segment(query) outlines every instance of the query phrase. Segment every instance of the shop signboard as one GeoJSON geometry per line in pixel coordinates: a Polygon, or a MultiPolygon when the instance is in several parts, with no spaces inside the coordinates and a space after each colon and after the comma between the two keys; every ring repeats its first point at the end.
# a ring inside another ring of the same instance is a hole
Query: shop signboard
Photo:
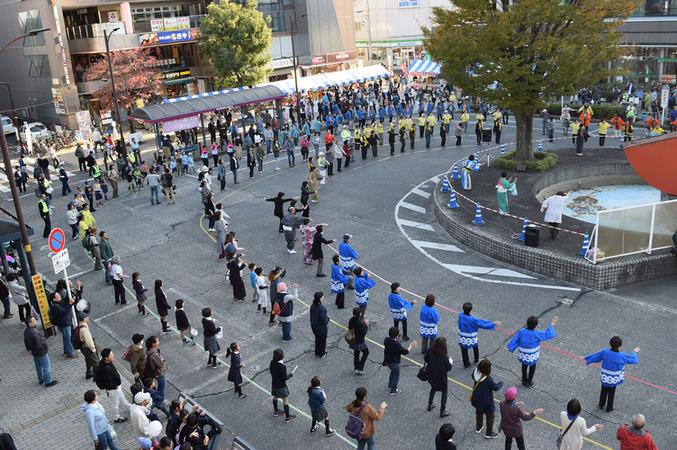
{"type": "Polygon", "coordinates": [[[173,32],[162,32],[157,34],[158,43],[163,44],[163,43],[184,42],[192,41],[198,39],[199,33],[199,29],[192,29],[190,30],[181,31],[173,32]]]}
{"type": "Polygon", "coordinates": [[[164,29],[167,31],[173,31],[178,30],[178,25],[177,18],[175,17],[170,17],[168,18],[164,18],[164,29]]]}
{"type": "Polygon", "coordinates": [[[189,17],[178,17],[177,20],[177,25],[179,30],[190,29],[190,21],[189,17]]]}
{"type": "Polygon", "coordinates": [[[662,74],[661,77],[661,83],[666,84],[675,84],[677,81],[677,75],[673,74],[662,74]]]}
{"type": "Polygon", "coordinates": [[[178,119],[166,121],[162,123],[162,128],[164,133],[167,133],[184,130],[199,127],[199,115],[195,115],[178,119]]]}
{"type": "Polygon", "coordinates": [[[340,63],[349,61],[357,59],[357,50],[351,50],[346,52],[328,53],[327,56],[327,63],[340,63]]]}
{"type": "Polygon", "coordinates": [[[326,64],[327,60],[327,54],[316,54],[312,59],[312,64],[315,65],[319,65],[326,64]]]}
{"type": "Polygon", "coordinates": [[[399,7],[402,8],[418,7],[419,5],[419,0],[399,0],[399,7]]]}
{"type": "Polygon", "coordinates": [[[80,140],[84,141],[88,141],[91,137],[91,124],[90,115],[89,111],[78,111],[76,116],[77,116],[78,129],[80,133],[80,140]]]}
{"type": "Polygon", "coordinates": [[[151,22],[151,29],[153,32],[164,31],[164,23],[163,19],[151,19],[150,24],[151,22]]]}

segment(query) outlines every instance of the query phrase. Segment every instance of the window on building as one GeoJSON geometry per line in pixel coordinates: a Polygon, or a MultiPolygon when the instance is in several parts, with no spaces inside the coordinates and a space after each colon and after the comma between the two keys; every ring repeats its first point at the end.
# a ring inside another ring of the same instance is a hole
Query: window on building
{"type": "MultiPolygon", "coordinates": [[[[18,13],[19,26],[22,34],[26,34],[35,29],[43,28],[39,10],[30,10],[18,13]]],[[[23,43],[24,47],[41,46],[45,46],[44,33],[39,33],[38,35],[26,37],[23,43]]]]}
{"type": "Polygon", "coordinates": [[[51,78],[51,73],[48,58],[46,54],[44,55],[29,55],[25,56],[28,69],[28,73],[29,77],[47,78],[51,78]]]}

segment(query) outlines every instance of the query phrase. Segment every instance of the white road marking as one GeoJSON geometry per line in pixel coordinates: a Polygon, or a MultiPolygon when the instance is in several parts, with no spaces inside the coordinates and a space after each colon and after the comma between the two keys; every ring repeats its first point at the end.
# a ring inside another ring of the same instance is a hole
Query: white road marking
{"type": "Polygon", "coordinates": [[[401,202],[400,206],[411,210],[420,213],[425,214],[426,211],[425,208],[406,202],[401,202]]]}
{"type": "Polygon", "coordinates": [[[397,218],[396,220],[399,226],[407,226],[411,227],[430,231],[434,231],[434,230],[431,225],[418,222],[411,221],[397,218]]]}
{"type": "Polygon", "coordinates": [[[436,177],[431,178],[431,180],[435,185],[440,182],[441,179],[439,177],[435,176],[436,177]]]}
{"type": "Polygon", "coordinates": [[[427,199],[430,198],[431,194],[427,192],[421,190],[417,187],[413,189],[409,192],[415,194],[427,199]]]}
{"type": "Polygon", "coordinates": [[[465,273],[502,276],[529,279],[536,279],[534,277],[523,274],[507,269],[503,269],[488,267],[471,266],[465,265],[443,264],[447,269],[460,274],[465,273]]]}
{"type": "Polygon", "coordinates": [[[449,244],[445,244],[433,242],[414,240],[410,240],[411,243],[418,248],[422,247],[442,250],[455,252],[459,252],[463,253],[465,252],[456,246],[449,244]]]}
{"type": "MultiPolygon", "coordinates": [[[[411,194],[415,193],[429,199],[430,194],[420,190],[420,187],[432,180],[432,178],[421,183],[405,195],[401,199],[396,206],[394,212],[396,222],[400,231],[405,237],[409,241],[422,253],[431,260],[444,267],[451,270],[448,266],[456,267],[459,275],[479,281],[488,283],[501,284],[548,289],[580,292],[579,288],[564,286],[528,283],[504,280],[498,280],[488,279],[473,275],[469,269],[477,266],[450,265],[439,260],[424,250],[424,246],[417,246],[412,238],[407,233],[403,227],[408,222],[398,218],[400,208],[405,199],[411,194]]],[[[476,269],[482,269],[482,272],[487,271],[486,274],[490,273],[494,275],[505,276],[514,276],[520,278],[533,278],[508,269],[490,268],[478,268],[476,269]],[[518,275],[508,275],[510,272],[518,275]]]]}

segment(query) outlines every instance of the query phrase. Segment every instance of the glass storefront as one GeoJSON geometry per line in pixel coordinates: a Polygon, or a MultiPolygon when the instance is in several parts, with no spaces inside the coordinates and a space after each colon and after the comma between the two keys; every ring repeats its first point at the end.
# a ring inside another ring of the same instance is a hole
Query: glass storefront
{"type": "Polygon", "coordinates": [[[638,90],[647,90],[657,83],[661,83],[661,75],[673,75],[677,74],[677,48],[637,47],[625,47],[623,55],[617,60],[611,63],[612,68],[618,68],[627,71],[623,78],[623,84],[633,80],[638,90]]]}

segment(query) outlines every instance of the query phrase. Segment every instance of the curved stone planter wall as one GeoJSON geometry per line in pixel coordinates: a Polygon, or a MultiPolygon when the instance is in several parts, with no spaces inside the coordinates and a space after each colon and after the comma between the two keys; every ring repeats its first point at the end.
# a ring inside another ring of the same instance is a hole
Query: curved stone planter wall
{"type": "MultiPolygon", "coordinates": [[[[601,290],[632,283],[670,276],[677,274],[677,258],[667,250],[655,252],[651,255],[641,254],[605,261],[595,265],[582,258],[575,257],[555,251],[529,247],[507,235],[496,235],[485,228],[472,225],[468,220],[459,220],[455,210],[447,207],[448,195],[440,192],[441,182],[434,194],[434,204],[436,218],[449,234],[465,245],[481,253],[524,269],[557,279],[601,290]]],[[[547,197],[558,190],[566,190],[578,187],[579,180],[587,186],[622,184],[645,184],[634,172],[628,163],[612,163],[605,165],[576,167],[546,174],[532,185],[532,193],[542,195],[547,197]]]]}

